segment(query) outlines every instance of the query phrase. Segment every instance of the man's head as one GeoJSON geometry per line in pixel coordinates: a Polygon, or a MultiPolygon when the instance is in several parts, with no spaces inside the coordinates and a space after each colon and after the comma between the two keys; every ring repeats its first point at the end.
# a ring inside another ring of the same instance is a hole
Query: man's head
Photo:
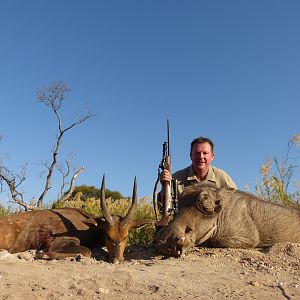
{"type": "Polygon", "coordinates": [[[214,158],[214,143],[208,138],[202,137],[198,137],[193,140],[191,144],[190,155],[191,161],[192,159],[192,164],[193,168],[196,173],[196,175],[200,175],[203,177],[205,177],[214,158]]]}

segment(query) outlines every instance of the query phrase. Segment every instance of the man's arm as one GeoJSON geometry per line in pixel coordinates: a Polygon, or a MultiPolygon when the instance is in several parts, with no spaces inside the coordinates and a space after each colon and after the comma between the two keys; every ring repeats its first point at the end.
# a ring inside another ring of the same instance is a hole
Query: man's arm
{"type": "Polygon", "coordinates": [[[216,177],[219,181],[221,187],[227,187],[235,189],[237,189],[237,187],[235,183],[231,177],[223,170],[215,168],[215,172],[217,172],[216,177]]]}

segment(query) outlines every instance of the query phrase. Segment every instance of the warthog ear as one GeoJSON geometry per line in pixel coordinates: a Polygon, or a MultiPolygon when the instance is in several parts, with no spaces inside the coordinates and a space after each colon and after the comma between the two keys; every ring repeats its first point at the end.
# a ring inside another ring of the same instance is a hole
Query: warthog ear
{"type": "Polygon", "coordinates": [[[210,190],[202,190],[195,196],[197,197],[196,202],[196,208],[205,214],[212,215],[221,211],[222,206],[220,202],[220,200],[216,200],[215,194],[210,190]]]}

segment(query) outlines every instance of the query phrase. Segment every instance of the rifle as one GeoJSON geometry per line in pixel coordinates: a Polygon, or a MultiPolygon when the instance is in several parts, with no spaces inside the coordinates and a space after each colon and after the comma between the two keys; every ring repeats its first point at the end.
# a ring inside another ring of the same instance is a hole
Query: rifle
{"type": "MultiPolygon", "coordinates": [[[[157,180],[155,184],[153,195],[153,203],[155,212],[156,220],[158,221],[157,215],[156,194],[157,184],[158,184],[161,172],[166,169],[171,172],[171,165],[170,142],[170,134],[169,121],[167,118],[167,142],[163,142],[163,150],[162,159],[159,165],[158,172],[158,176],[157,180]]],[[[158,227],[162,227],[167,225],[170,216],[175,207],[173,201],[171,191],[171,183],[165,182],[162,186],[162,191],[163,199],[162,203],[163,207],[162,216],[161,220],[155,225],[158,227]]],[[[173,185],[177,184],[177,180],[175,184],[173,180],[173,185]]],[[[176,189],[177,192],[177,186],[176,189]]]]}

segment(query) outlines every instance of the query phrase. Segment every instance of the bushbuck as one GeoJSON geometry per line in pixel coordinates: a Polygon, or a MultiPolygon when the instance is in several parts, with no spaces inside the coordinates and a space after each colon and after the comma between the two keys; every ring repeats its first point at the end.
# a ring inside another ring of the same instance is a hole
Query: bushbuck
{"type": "Polygon", "coordinates": [[[113,263],[118,263],[124,261],[124,253],[130,228],[137,228],[152,222],[145,220],[135,220],[134,217],[137,207],[137,195],[136,179],[135,177],[132,197],[132,203],[125,217],[110,214],[106,204],[105,195],[105,176],[103,176],[101,188],[100,203],[104,218],[94,216],[87,213],[82,210],[73,208],[63,208],[46,210],[36,210],[7,215],[0,218],[0,249],[5,249],[11,253],[15,253],[33,249],[38,250],[36,253],[36,258],[51,259],[60,259],[68,257],[76,257],[79,255],[90,257],[92,248],[96,246],[106,246],[108,251],[109,261],[113,263]]]}

